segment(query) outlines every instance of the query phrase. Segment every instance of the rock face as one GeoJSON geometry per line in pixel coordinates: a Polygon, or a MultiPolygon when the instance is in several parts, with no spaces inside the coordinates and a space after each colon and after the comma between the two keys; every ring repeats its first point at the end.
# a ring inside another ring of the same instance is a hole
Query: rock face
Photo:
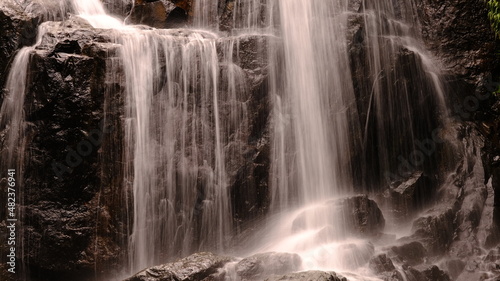
{"type": "Polygon", "coordinates": [[[472,92],[482,78],[481,76],[493,70],[495,65],[494,62],[495,36],[491,29],[487,14],[487,6],[480,0],[464,1],[466,0],[446,0],[437,2],[429,0],[423,0],[418,3],[418,9],[423,38],[425,39],[427,44],[437,55],[444,60],[445,64],[452,74],[457,75],[455,79],[459,79],[470,85],[458,93],[464,97],[472,92]],[[474,28],[470,27],[473,22],[474,28]]]}
{"type": "Polygon", "coordinates": [[[211,280],[215,280],[218,270],[222,268],[225,264],[231,260],[230,258],[218,256],[211,253],[203,252],[201,253],[197,253],[172,263],[151,267],[144,270],[123,281],[192,281],[203,280],[207,281],[211,280]]]}
{"type": "MultiPolygon", "coordinates": [[[[116,147],[108,151],[115,154],[121,146],[120,130],[112,130],[120,116],[120,102],[116,97],[108,99],[106,77],[107,56],[115,51],[116,46],[104,42],[106,36],[96,34],[79,25],[78,21],[68,22],[74,29],[55,22],[46,27],[50,30],[37,50],[31,53],[29,68],[31,69],[26,96],[26,121],[29,125],[26,130],[26,135],[30,140],[29,160],[24,167],[24,222],[22,235],[25,239],[25,259],[28,267],[37,269],[37,274],[64,279],[67,273],[72,272],[71,277],[85,279],[97,268],[98,273],[121,262],[124,254],[121,247],[126,236],[126,222],[120,208],[128,203],[122,200],[124,194],[115,181],[104,175],[99,157],[107,158],[112,154],[99,150],[104,147],[116,147]],[[106,113],[102,105],[107,103],[118,107],[106,113]]],[[[121,158],[118,152],[113,159],[121,158]]]]}

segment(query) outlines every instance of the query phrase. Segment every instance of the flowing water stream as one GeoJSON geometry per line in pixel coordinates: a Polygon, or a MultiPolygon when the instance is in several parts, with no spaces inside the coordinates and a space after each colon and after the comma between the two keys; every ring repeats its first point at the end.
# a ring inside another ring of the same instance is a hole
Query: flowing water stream
{"type": "MultiPolygon", "coordinates": [[[[133,223],[129,243],[129,274],[173,257],[184,256],[199,250],[226,251],[233,227],[226,165],[233,157],[224,151],[234,136],[232,129],[237,122],[240,127],[248,112],[241,98],[249,88],[242,80],[243,72],[235,65],[233,52],[240,39],[251,34],[270,34],[280,39],[280,44],[269,44],[268,53],[270,77],[269,94],[273,104],[271,199],[272,220],[265,228],[267,234],[245,254],[274,251],[298,253],[303,259],[303,269],[354,271],[366,262],[364,253],[373,254],[373,246],[368,241],[346,237],[342,217],[329,202],[352,194],[356,183],[355,175],[379,174],[395,168],[397,155],[407,155],[417,146],[413,141],[434,126],[433,116],[424,117],[427,111],[418,109],[413,103],[423,97],[433,96],[431,103],[445,111],[443,88],[435,61],[427,54],[419,38],[414,1],[367,1],[364,12],[357,14],[349,1],[313,1],[309,0],[249,1],[237,0],[234,4],[234,24],[237,35],[226,38],[218,30],[219,2],[200,0],[193,2],[194,29],[161,30],[124,25],[121,20],[108,16],[99,0],[72,0],[72,11],[96,28],[113,29],[121,62],[117,69],[123,69],[126,98],[124,141],[126,154],[124,182],[133,190],[133,223]],[[362,33],[368,47],[365,63],[369,70],[364,86],[370,94],[366,116],[360,118],[355,91],[357,80],[352,77],[348,35],[355,21],[363,23],[362,33]],[[401,50],[413,51],[417,67],[414,81],[409,81],[396,68],[401,50]],[[304,226],[299,232],[292,226],[299,215],[304,221],[304,226]],[[365,171],[357,174],[352,170],[355,165],[365,167],[365,171]],[[377,142],[376,157],[367,148],[377,142]],[[422,120],[429,121],[422,127],[415,126],[422,120]],[[354,159],[365,163],[353,163],[354,159]]],[[[29,56],[36,46],[21,49],[14,61],[7,85],[9,96],[2,104],[0,126],[10,126],[7,152],[22,149],[23,101],[29,56]],[[8,125],[5,116],[11,118],[8,125]]]]}

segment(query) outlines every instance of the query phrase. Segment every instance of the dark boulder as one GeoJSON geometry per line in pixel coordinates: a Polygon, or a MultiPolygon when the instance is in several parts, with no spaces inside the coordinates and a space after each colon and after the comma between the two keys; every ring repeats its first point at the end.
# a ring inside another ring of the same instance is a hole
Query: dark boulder
{"type": "Polygon", "coordinates": [[[394,264],[390,258],[388,258],[386,254],[381,254],[372,258],[369,262],[369,266],[375,273],[390,272],[394,270],[395,270],[394,264]]]}
{"type": "Polygon", "coordinates": [[[398,261],[398,262],[413,266],[423,263],[426,256],[427,252],[423,245],[419,242],[412,242],[398,246],[394,246],[390,248],[390,255],[395,257],[393,258],[398,261]]]}
{"type": "Polygon", "coordinates": [[[218,256],[212,253],[204,252],[197,253],[172,263],[150,267],[138,273],[131,277],[124,280],[125,281],[187,281],[210,280],[216,276],[218,271],[227,263],[232,259],[228,257],[218,256]]]}
{"type": "Polygon", "coordinates": [[[147,1],[149,2],[136,3],[131,10],[130,15],[127,19],[130,24],[142,24],[157,28],[171,28],[183,26],[187,24],[187,15],[185,10],[168,1],[147,1]]]}
{"type": "Polygon", "coordinates": [[[261,253],[245,258],[236,264],[236,274],[245,280],[261,280],[266,277],[277,273],[277,275],[297,271],[300,267],[302,263],[301,257],[296,254],[271,252],[269,253],[261,253]]]}
{"type": "Polygon", "coordinates": [[[358,196],[350,198],[342,199],[340,201],[342,217],[347,231],[362,236],[369,236],[378,235],[385,228],[385,220],[381,211],[375,201],[371,200],[366,196],[358,196]]]}

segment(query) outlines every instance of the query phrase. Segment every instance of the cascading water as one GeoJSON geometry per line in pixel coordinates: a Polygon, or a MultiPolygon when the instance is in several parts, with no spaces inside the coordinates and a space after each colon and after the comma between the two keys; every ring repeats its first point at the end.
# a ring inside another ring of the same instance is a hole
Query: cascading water
{"type": "MultiPolygon", "coordinates": [[[[217,47],[223,45],[216,34],[204,31],[156,30],[143,29],[125,25],[116,19],[107,15],[100,1],[76,1],[71,2],[73,11],[80,17],[85,19],[96,28],[115,29],[116,43],[121,44],[120,55],[122,63],[110,72],[123,70],[124,80],[126,96],[125,144],[128,157],[124,169],[126,173],[124,183],[130,182],[133,190],[134,216],[129,245],[129,273],[143,268],[199,249],[222,250],[231,227],[231,212],[225,172],[223,142],[227,142],[226,133],[231,122],[221,123],[219,96],[220,88],[226,88],[228,95],[223,102],[230,104],[229,114],[236,120],[240,115],[245,114],[236,100],[237,96],[244,91],[233,81],[238,81],[238,72],[232,69],[232,56],[228,56],[223,63],[218,60],[217,47]],[[218,73],[222,63],[228,67],[224,74],[218,73]]],[[[21,141],[24,89],[29,58],[36,46],[21,50],[14,62],[7,88],[10,92],[2,107],[2,116],[9,116],[11,120],[3,120],[1,124],[10,121],[9,146],[6,151],[12,159],[13,147],[23,149],[17,142],[21,141]]],[[[231,43],[227,48],[235,48],[231,43]]],[[[22,165],[17,159],[16,164],[22,165]]]]}
{"type": "Polygon", "coordinates": [[[365,264],[374,251],[373,245],[366,240],[349,237],[338,198],[352,194],[354,183],[364,184],[353,176],[360,175],[350,168],[356,153],[367,161],[362,177],[375,180],[366,187],[375,186],[378,178],[383,182],[391,180],[373,171],[397,171],[397,156],[411,158],[416,145],[414,141],[435,129],[439,121],[434,112],[441,110],[445,114],[443,87],[439,78],[439,70],[425,51],[416,32],[415,7],[414,2],[379,1],[375,4],[365,2],[359,9],[362,13],[354,13],[351,2],[343,1],[323,1],[286,0],[278,2],[280,34],[284,44],[272,51],[274,62],[272,93],[275,98],[273,173],[271,210],[282,215],[273,217],[266,241],[251,252],[273,251],[298,253],[303,259],[304,269],[353,270],[365,264]],[[367,53],[352,58],[347,37],[355,22],[362,22],[367,53]],[[350,67],[355,60],[363,60],[359,66],[369,69],[363,81],[351,76],[350,67]],[[415,55],[409,59],[416,69],[406,70],[401,55],[406,49],[415,55]],[[366,109],[356,104],[361,95],[370,96],[366,109]],[[358,119],[360,109],[367,111],[365,120],[358,119]],[[428,101],[428,108],[414,105],[424,100],[428,101]],[[373,143],[379,143],[374,153],[373,143]],[[364,83],[364,90],[357,83],[364,83]],[[409,74],[404,71],[416,71],[409,74]]]}
{"type": "Polygon", "coordinates": [[[133,148],[134,161],[129,169],[134,171],[127,180],[133,181],[134,199],[134,225],[131,237],[130,251],[132,259],[132,269],[137,270],[172,256],[189,253],[196,249],[194,245],[219,251],[224,244],[224,238],[229,232],[231,219],[225,178],[224,157],[222,150],[222,129],[220,121],[218,100],[219,76],[219,64],[216,52],[215,34],[201,32],[161,33],[155,31],[144,33],[122,34],[119,40],[123,43],[122,58],[135,56],[137,60],[124,60],[128,101],[127,143],[133,148]],[[161,64],[165,65],[164,71],[161,64]]]}
{"type": "MultiPolygon", "coordinates": [[[[261,0],[246,1],[238,0],[234,3],[233,22],[237,36],[224,38],[217,32],[219,1],[195,0],[193,8],[195,28],[211,27],[212,31],[180,29],[160,30],[126,25],[107,14],[100,1],[73,1],[71,6],[74,12],[96,28],[114,29],[115,43],[119,44],[120,64],[109,71],[124,74],[116,77],[125,87],[126,102],[124,127],[125,161],[124,183],[133,193],[133,223],[129,243],[129,273],[200,250],[224,251],[233,230],[227,167],[241,152],[235,140],[245,138],[235,127],[246,127],[247,105],[242,97],[248,91],[243,72],[233,61],[239,40],[256,33],[273,35],[282,41],[269,44],[269,95],[273,101],[271,209],[280,220],[266,229],[268,236],[246,252],[276,251],[298,253],[303,259],[303,269],[356,270],[375,249],[367,240],[348,238],[344,229],[346,225],[336,203],[338,199],[353,193],[355,184],[362,182],[354,176],[382,181],[383,172],[397,170],[397,156],[408,156],[416,145],[413,141],[436,126],[433,113],[436,108],[444,111],[443,88],[439,79],[439,69],[432,66],[433,60],[426,54],[415,30],[414,2],[379,1],[375,4],[362,2],[359,14],[348,1],[281,0],[271,3],[261,0]],[[366,52],[357,62],[350,53],[347,36],[355,24],[361,24],[366,52]],[[408,52],[417,67],[411,81],[403,68],[398,68],[408,52]],[[362,82],[353,73],[352,66],[363,66],[367,75],[362,82]],[[366,166],[362,173],[352,170],[354,160],[363,160],[366,166]],[[413,105],[420,99],[430,99],[428,108],[413,105]],[[369,97],[365,106],[356,104],[360,94],[369,97]]],[[[21,50],[14,61],[7,85],[9,96],[3,103],[0,118],[8,115],[11,121],[0,120],[0,127],[10,126],[6,159],[13,163],[13,150],[22,148],[23,102],[29,57],[35,46],[21,50]]]]}
{"type": "Polygon", "coordinates": [[[219,99],[220,84],[219,61],[217,54],[217,35],[202,31],[156,30],[145,30],[124,25],[106,15],[99,1],[91,1],[75,5],[75,10],[95,27],[116,29],[116,42],[122,45],[120,49],[126,96],[125,145],[128,149],[130,159],[126,163],[125,171],[130,171],[125,176],[125,182],[132,182],[134,210],[134,217],[129,246],[130,268],[131,272],[199,249],[222,250],[231,227],[231,213],[225,171],[225,158],[222,150],[225,127],[221,123],[219,99]]]}

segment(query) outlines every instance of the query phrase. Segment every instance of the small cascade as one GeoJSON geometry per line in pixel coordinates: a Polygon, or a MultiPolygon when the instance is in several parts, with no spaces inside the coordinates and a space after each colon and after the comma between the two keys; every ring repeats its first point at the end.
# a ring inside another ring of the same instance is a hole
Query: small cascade
{"type": "Polygon", "coordinates": [[[237,0],[234,2],[233,15],[234,28],[239,29],[252,29],[254,30],[259,29],[267,25],[266,20],[266,16],[268,12],[267,5],[266,1],[260,0],[237,0]]]}
{"type": "Polygon", "coordinates": [[[127,109],[126,142],[128,147],[133,148],[133,161],[125,171],[132,171],[124,180],[133,182],[134,200],[134,224],[130,242],[131,266],[134,270],[177,256],[197,250],[196,245],[201,248],[221,251],[230,229],[231,216],[225,171],[225,158],[222,149],[224,128],[221,123],[218,90],[220,86],[219,63],[216,51],[216,36],[212,33],[153,31],[149,32],[124,34],[118,39],[123,46],[121,56],[134,59],[123,60],[127,90],[127,109]]]}
{"type": "Polygon", "coordinates": [[[216,30],[218,29],[218,21],[219,1],[215,0],[194,0],[193,7],[193,23],[194,27],[198,28],[216,30]]]}

